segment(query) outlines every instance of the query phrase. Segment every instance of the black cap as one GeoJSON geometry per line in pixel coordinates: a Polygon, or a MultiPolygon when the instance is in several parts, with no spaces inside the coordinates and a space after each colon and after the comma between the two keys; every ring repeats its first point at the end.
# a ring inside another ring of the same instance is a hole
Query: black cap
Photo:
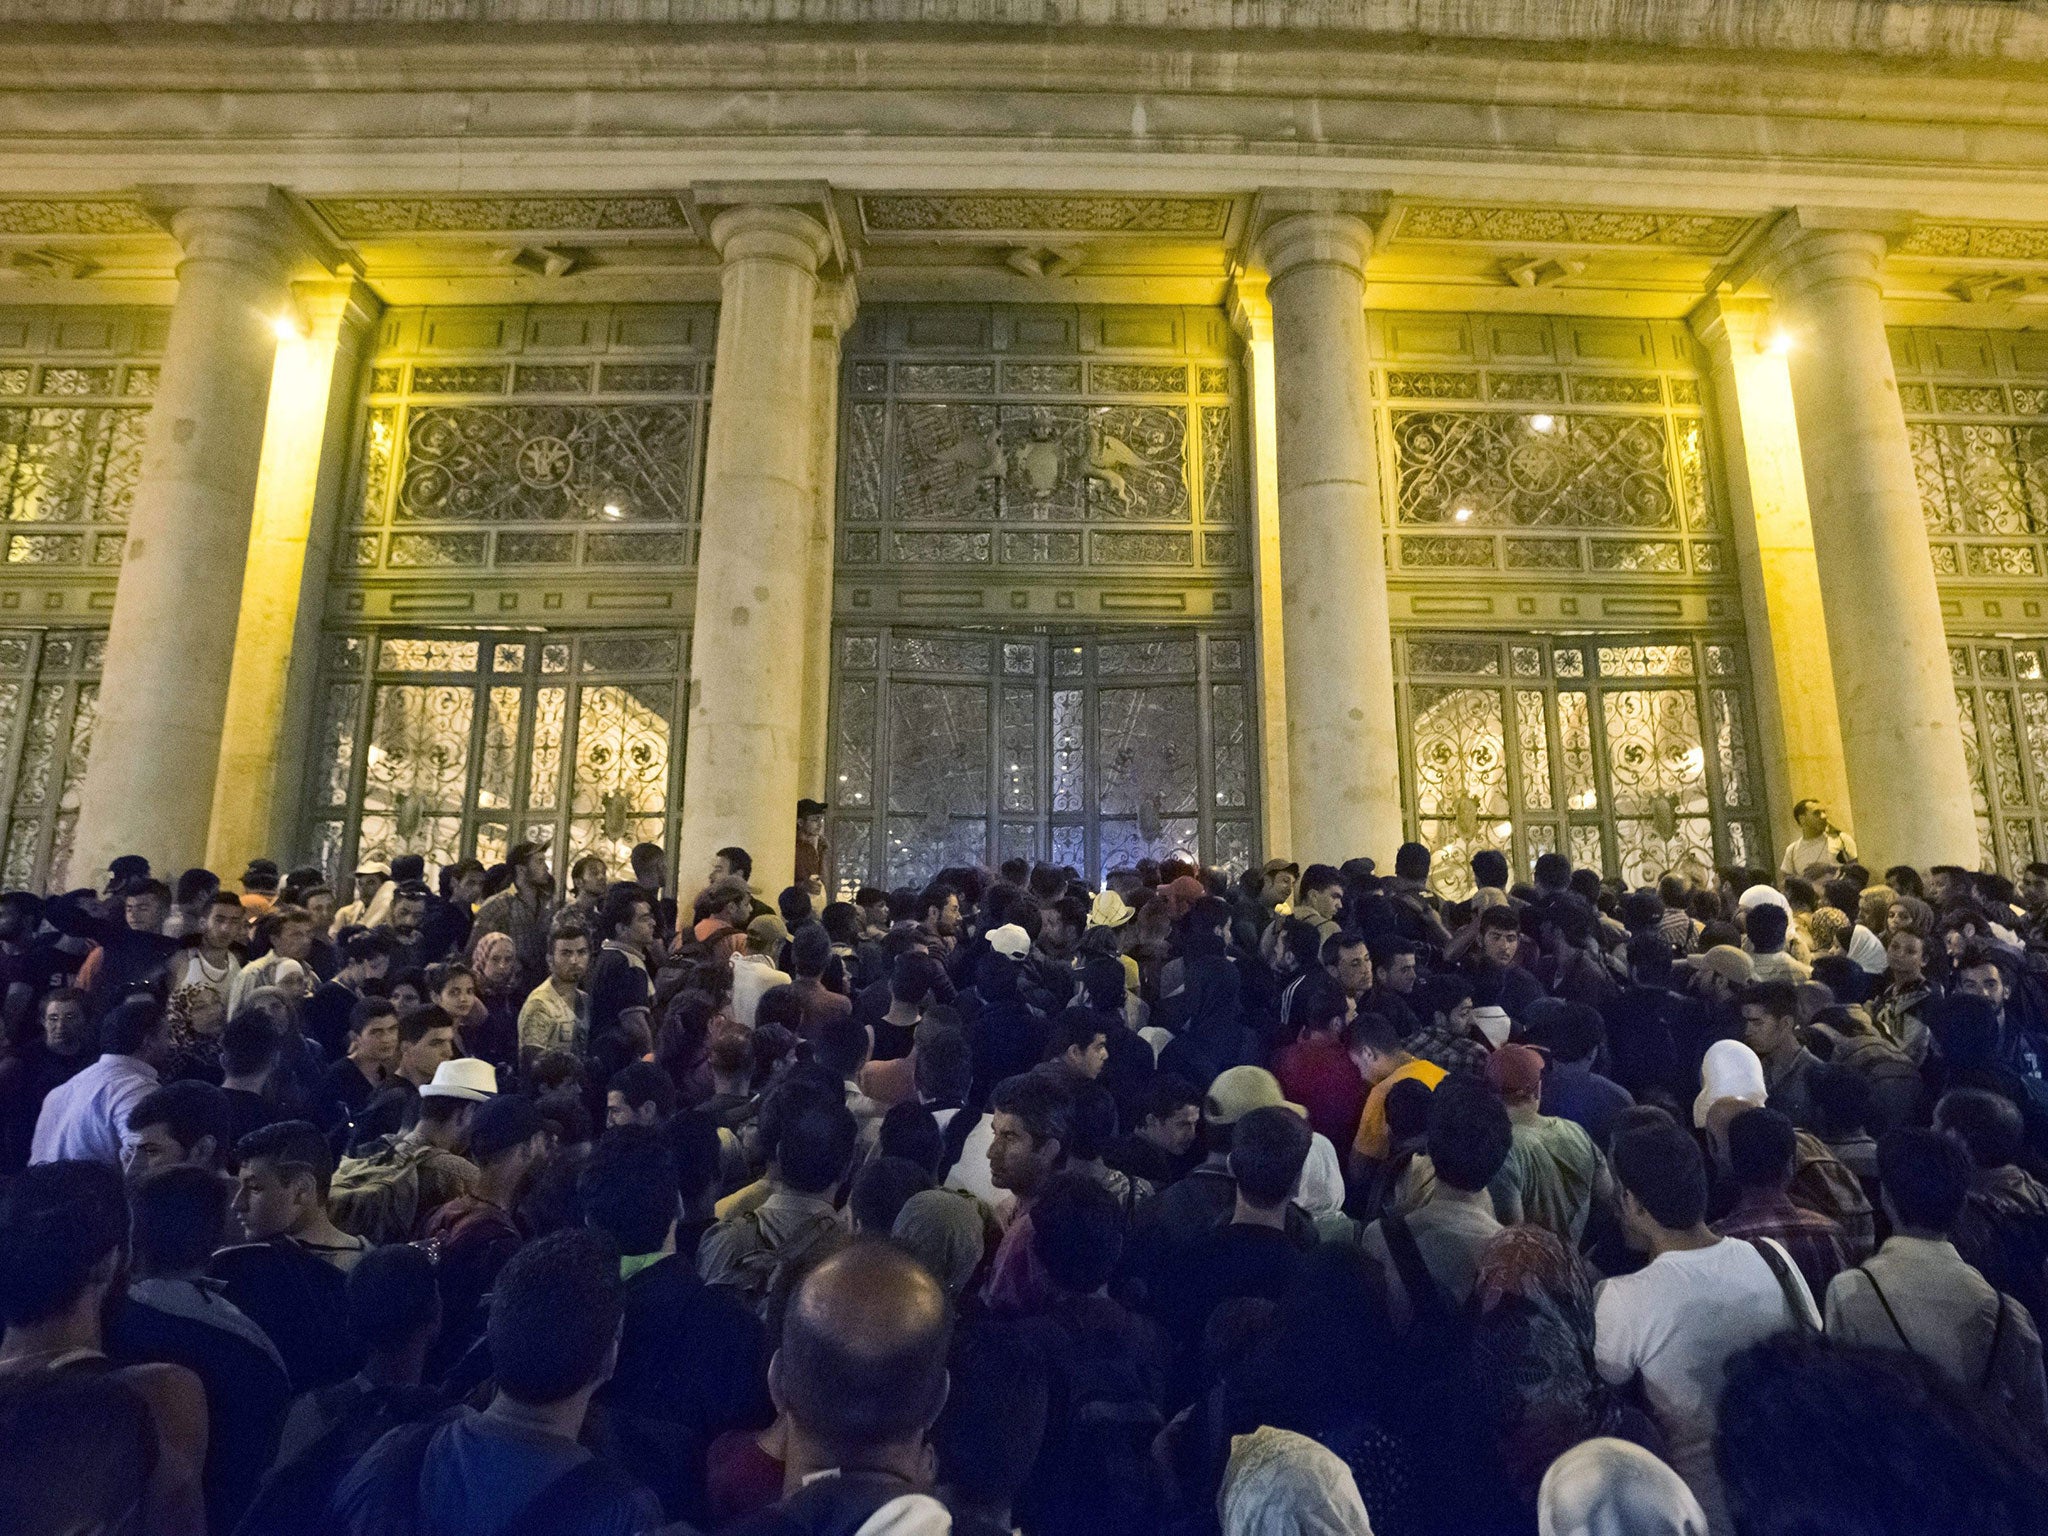
{"type": "Polygon", "coordinates": [[[473,1161],[487,1161],[529,1140],[546,1129],[546,1124],[533,1101],[517,1095],[501,1094],[477,1105],[471,1114],[468,1129],[469,1150],[473,1161]]]}
{"type": "Polygon", "coordinates": [[[809,798],[803,798],[798,801],[796,815],[801,818],[828,814],[829,808],[824,802],[809,798]]]}

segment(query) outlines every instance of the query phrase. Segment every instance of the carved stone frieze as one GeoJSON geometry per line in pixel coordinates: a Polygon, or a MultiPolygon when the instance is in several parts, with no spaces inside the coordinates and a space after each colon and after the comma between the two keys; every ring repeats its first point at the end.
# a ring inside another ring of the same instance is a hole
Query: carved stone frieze
{"type": "Polygon", "coordinates": [[[2014,225],[1950,221],[1919,223],[1898,247],[1899,254],[1928,257],[2048,261],[2048,225],[2014,225]]]}
{"type": "Polygon", "coordinates": [[[1230,199],[1209,197],[1074,195],[971,195],[921,194],[866,196],[860,199],[862,224],[870,234],[920,234],[953,233],[985,235],[1098,234],[1221,237],[1227,225],[1232,205],[1230,199]]]}
{"type": "Polygon", "coordinates": [[[410,233],[486,233],[512,231],[689,231],[691,226],[678,201],[670,196],[647,197],[451,197],[315,199],[312,206],[339,237],[351,239],[410,233]]]}
{"type": "Polygon", "coordinates": [[[92,235],[161,234],[162,226],[145,212],[140,204],[130,199],[107,198],[99,199],[0,199],[0,235],[92,235]]]}
{"type": "Polygon", "coordinates": [[[1478,243],[1509,242],[1653,248],[1719,256],[1732,249],[1754,222],[1746,217],[1671,212],[1503,206],[1417,204],[1401,208],[1388,240],[1478,243]]]}

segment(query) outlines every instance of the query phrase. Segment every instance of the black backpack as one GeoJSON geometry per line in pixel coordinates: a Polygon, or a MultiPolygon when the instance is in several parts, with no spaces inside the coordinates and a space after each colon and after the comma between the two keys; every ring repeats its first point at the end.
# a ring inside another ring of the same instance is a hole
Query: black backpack
{"type": "Polygon", "coordinates": [[[396,1427],[439,1415],[443,1405],[439,1394],[425,1388],[378,1388],[365,1391],[356,1379],[317,1389],[313,1396],[323,1411],[337,1415],[333,1425],[292,1460],[271,1470],[235,1530],[235,1536],[317,1536],[330,1528],[330,1511],[336,1489],[368,1449],[396,1427]]]}

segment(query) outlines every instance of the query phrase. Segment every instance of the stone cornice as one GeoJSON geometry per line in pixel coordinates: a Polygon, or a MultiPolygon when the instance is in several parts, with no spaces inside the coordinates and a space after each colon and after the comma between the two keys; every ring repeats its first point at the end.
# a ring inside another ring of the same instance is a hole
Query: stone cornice
{"type": "MultiPolygon", "coordinates": [[[[1420,0],[1069,0],[806,0],[800,15],[775,25],[791,31],[828,27],[1035,28],[1145,29],[1184,32],[1319,32],[1450,42],[1580,46],[1601,45],[2024,63],[2048,59],[2048,11],[2036,0],[1765,0],[1703,6],[1694,0],[1640,0],[1623,7],[1596,0],[1470,0],[1455,6],[1420,0]]],[[[67,0],[60,24],[75,26],[376,27],[434,26],[660,28],[757,25],[764,12],[757,0],[67,0]]],[[[53,26],[48,0],[0,0],[0,25],[53,26]]]]}

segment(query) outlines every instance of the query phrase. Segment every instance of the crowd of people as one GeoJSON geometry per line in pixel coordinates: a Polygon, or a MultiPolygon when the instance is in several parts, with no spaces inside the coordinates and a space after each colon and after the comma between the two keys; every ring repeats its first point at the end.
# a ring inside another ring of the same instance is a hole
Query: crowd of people
{"type": "Polygon", "coordinates": [[[254,861],[233,890],[202,869],[165,884],[138,858],[117,860],[104,890],[0,896],[0,1530],[25,1536],[635,1536],[646,1531],[961,1536],[1838,1536],[2048,1532],[2048,1394],[2039,1329],[2048,1283],[2048,864],[2010,879],[1956,868],[1870,870],[1809,804],[1786,865],[1631,889],[1546,852],[1520,884],[1499,852],[1479,852],[1440,895],[1428,852],[1229,875],[1175,859],[1087,879],[1039,863],[947,870],[922,888],[757,892],[742,848],[672,885],[662,848],[574,859],[559,892],[548,848],[520,844],[496,867],[398,857],[336,891],[321,872],[254,861]]]}

